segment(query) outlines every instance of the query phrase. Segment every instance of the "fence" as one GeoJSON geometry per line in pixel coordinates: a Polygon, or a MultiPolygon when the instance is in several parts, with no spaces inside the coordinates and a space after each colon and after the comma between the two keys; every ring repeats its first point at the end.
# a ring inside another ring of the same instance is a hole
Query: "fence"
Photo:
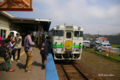
{"type": "Polygon", "coordinates": [[[102,47],[102,50],[97,51],[92,48],[86,48],[82,50],[93,52],[91,53],[99,54],[99,55],[107,57],[115,60],[120,61],[120,49],[116,48],[110,48],[102,47]]]}
{"type": "Polygon", "coordinates": [[[116,48],[111,48],[113,47],[110,48],[102,47],[102,51],[105,51],[106,54],[111,53],[114,57],[114,53],[120,54],[120,49],[116,48]]]}
{"type": "Polygon", "coordinates": [[[86,47],[90,47],[90,44],[88,43],[83,43],[84,49],[86,47]]]}

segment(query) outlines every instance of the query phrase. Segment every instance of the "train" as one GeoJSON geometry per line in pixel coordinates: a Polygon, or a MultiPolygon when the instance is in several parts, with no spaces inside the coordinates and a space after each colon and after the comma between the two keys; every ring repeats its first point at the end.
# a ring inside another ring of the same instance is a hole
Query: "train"
{"type": "Polygon", "coordinates": [[[74,60],[78,60],[81,59],[82,50],[83,44],[83,28],[77,26],[71,25],[58,25],[60,26],[56,26],[52,28],[49,32],[50,34],[50,38],[52,49],[54,60],[72,60],[70,61],[74,60]]]}

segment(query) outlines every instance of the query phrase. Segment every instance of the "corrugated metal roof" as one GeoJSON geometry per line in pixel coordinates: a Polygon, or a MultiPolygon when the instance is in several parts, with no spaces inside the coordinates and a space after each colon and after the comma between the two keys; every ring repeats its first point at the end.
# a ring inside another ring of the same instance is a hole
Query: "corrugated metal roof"
{"type": "Polygon", "coordinates": [[[9,17],[15,17],[13,15],[5,11],[0,11],[0,12],[9,17]]]}

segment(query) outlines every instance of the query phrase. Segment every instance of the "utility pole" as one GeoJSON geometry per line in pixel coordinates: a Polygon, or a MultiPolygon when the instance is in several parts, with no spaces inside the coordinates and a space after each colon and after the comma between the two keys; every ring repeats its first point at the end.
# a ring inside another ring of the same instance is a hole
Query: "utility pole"
{"type": "Polygon", "coordinates": [[[98,32],[98,39],[99,37],[99,30],[98,32]]]}

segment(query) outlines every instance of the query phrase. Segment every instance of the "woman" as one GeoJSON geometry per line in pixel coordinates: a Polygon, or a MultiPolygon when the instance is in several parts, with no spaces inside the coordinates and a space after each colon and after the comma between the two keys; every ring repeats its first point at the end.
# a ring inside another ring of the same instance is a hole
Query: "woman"
{"type": "Polygon", "coordinates": [[[9,34],[8,39],[10,39],[10,43],[9,44],[11,48],[11,52],[8,54],[12,54],[10,56],[11,60],[13,60],[12,57],[13,49],[13,45],[15,44],[12,44],[12,40],[13,38],[11,34],[10,36],[9,34]]]}
{"type": "Polygon", "coordinates": [[[2,39],[0,35],[0,47],[2,44],[2,39]]]}

